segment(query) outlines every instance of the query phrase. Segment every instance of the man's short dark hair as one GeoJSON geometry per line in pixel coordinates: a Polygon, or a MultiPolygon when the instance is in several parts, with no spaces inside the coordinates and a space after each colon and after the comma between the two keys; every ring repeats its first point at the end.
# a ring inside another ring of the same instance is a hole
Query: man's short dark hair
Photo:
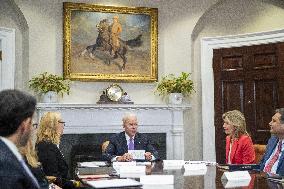
{"type": "Polygon", "coordinates": [[[36,104],[36,100],[34,97],[27,93],[17,90],[4,90],[0,92],[0,136],[6,137],[16,132],[16,131],[22,122],[26,119],[33,116],[33,115],[35,111],[36,104]]]}
{"type": "Polygon", "coordinates": [[[283,124],[284,124],[284,108],[279,108],[278,110],[277,108],[275,112],[278,113],[282,114],[280,115],[282,116],[278,119],[280,119],[280,123],[283,124]]]}

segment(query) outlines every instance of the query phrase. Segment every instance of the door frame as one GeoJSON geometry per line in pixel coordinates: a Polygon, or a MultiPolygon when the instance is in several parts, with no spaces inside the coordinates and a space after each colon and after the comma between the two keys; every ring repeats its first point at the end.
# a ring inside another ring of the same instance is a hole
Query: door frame
{"type": "Polygon", "coordinates": [[[214,114],[214,87],[213,66],[212,68],[213,60],[213,50],[215,49],[235,47],[248,46],[271,43],[284,42],[284,29],[279,30],[265,32],[253,33],[235,35],[224,36],[218,37],[207,37],[201,38],[201,75],[202,97],[202,119],[203,141],[203,160],[212,161],[216,161],[215,137],[214,114]]]}
{"type": "Polygon", "coordinates": [[[2,59],[0,67],[0,90],[7,89],[14,89],[15,71],[15,29],[9,28],[0,27],[0,36],[2,52],[2,59]]]}

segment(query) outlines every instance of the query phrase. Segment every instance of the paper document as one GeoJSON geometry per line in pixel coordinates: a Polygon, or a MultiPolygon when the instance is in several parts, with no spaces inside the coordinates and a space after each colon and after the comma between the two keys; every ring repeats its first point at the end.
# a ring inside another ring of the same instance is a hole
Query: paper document
{"type": "Polygon", "coordinates": [[[107,178],[111,177],[107,174],[101,174],[99,175],[78,175],[78,178],[81,179],[95,179],[103,178],[107,178]]]}
{"type": "Polygon", "coordinates": [[[95,161],[91,162],[80,162],[77,164],[81,167],[94,167],[107,166],[106,162],[102,161],[95,161]]]}
{"type": "Polygon", "coordinates": [[[95,188],[109,188],[120,187],[135,186],[139,186],[143,185],[139,182],[135,180],[131,179],[112,179],[110,180],[103,180],[91,181],[87,181],[86,183],[91,186],[95,188]]]}
{"type": "Polygon", "coordinates": [[[128,150],[128,153],[132,155],[134,160],[145,160],[145,150],[128,150]]]}

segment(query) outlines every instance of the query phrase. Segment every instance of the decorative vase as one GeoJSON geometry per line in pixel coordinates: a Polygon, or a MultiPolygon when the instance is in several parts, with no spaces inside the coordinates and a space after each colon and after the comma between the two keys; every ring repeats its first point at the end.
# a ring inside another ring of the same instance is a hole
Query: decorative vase
{"type": "Polygon", "coordinates": [[[44,94],[43,93],[42,101],[45,103],[57,103],[58,101],[58,95],[57,93],[53,91],[50,91],[48,92],[44,94]]]}
{"type": "Polygon", "coordinates": [[[182,104],[183,97],[182,93],[170,93],[169,96],[169,103],[172,104],[182,104]]]}

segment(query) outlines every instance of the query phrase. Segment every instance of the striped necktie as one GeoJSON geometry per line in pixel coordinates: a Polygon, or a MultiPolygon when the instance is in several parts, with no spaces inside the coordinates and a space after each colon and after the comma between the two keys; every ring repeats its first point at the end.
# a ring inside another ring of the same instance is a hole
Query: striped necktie
{"type": "Polygon", "coordinates": [[[282,141],[279,141],[277,150],[276,152],[265,167],[264,170],[264,172],[270,173],[273,166],[278,159],[282,148],[282,141]]]}

